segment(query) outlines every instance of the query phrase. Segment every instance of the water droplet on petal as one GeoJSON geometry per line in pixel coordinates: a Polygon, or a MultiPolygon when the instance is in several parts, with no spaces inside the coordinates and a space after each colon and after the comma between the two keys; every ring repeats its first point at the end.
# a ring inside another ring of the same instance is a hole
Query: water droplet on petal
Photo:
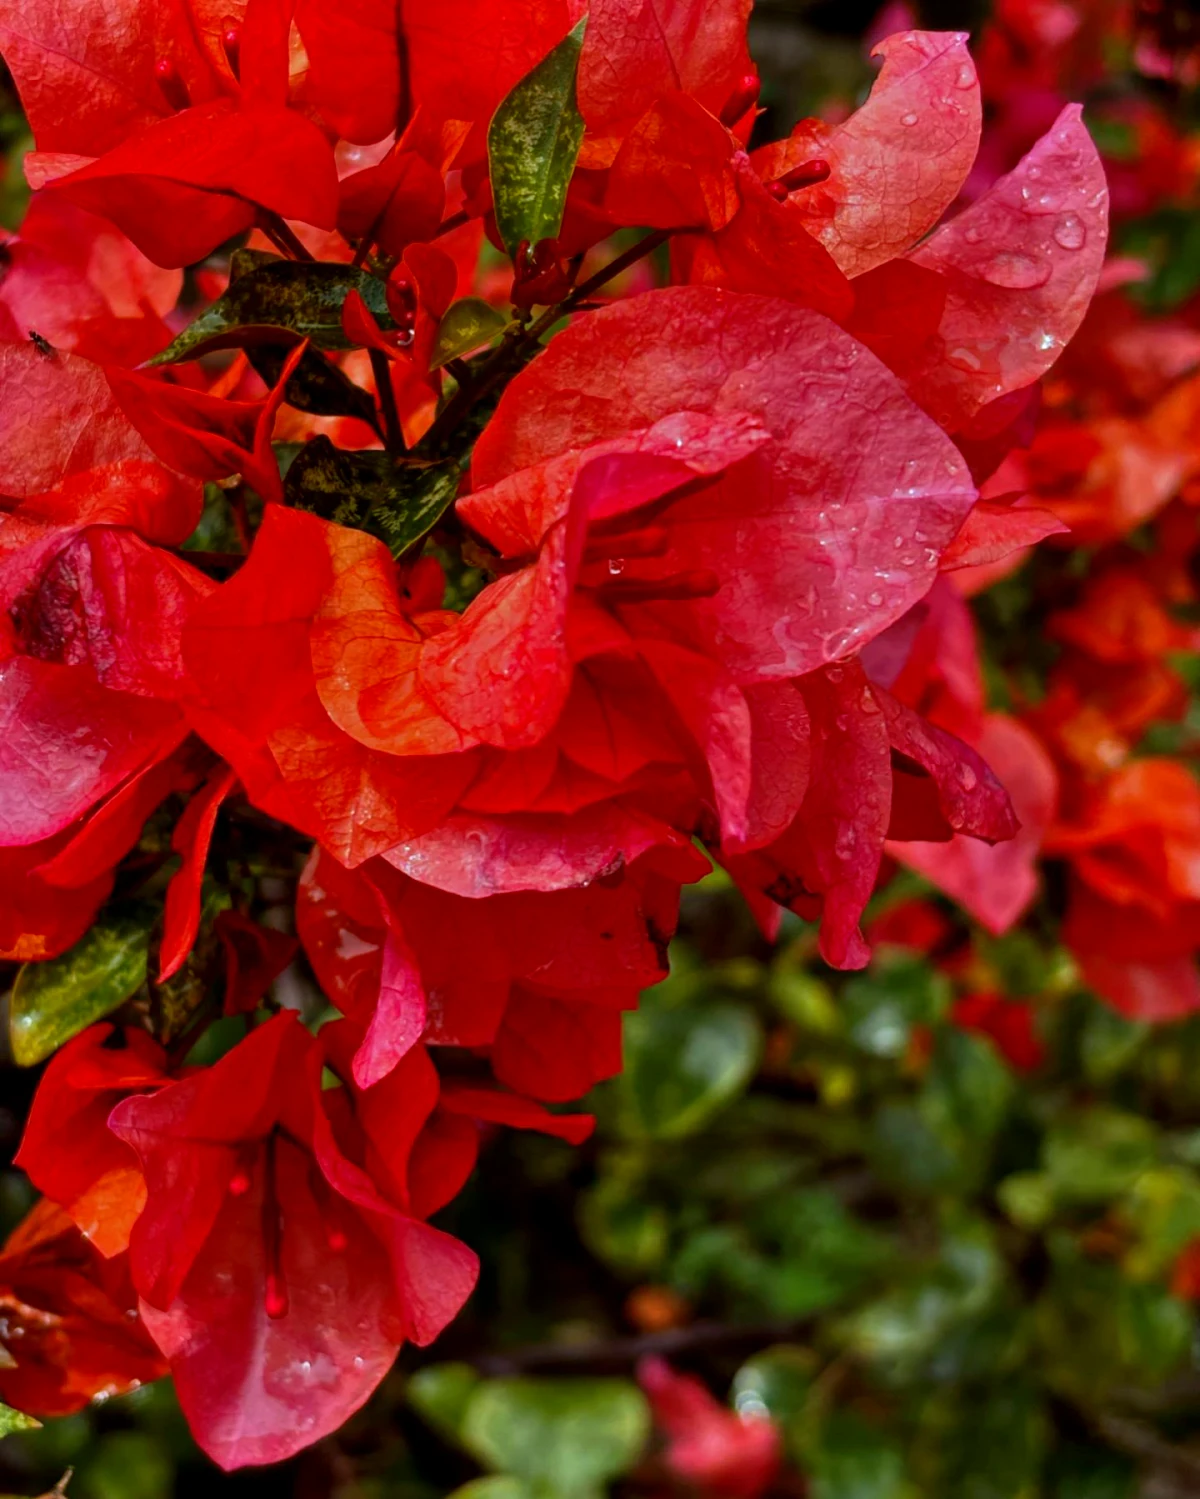
{"type": "Polygon", "coordinates": [[[901,124],[907,127],[914,126],[918,120],[918,114],[910,111],[901,116],[901,124]]]}
{"type": "Polygon", "coordinates": [[[1033,289],[1043,285],[1050,279],[1051,267],[1047,261],[1037,260],[1027,255],[1007,252],[998,255],[981,267],[980,274],[988,283],[1004,289],[1023,290],[1033,289]]]}
{"type": "Polygon", "coordinates": [[[1082,220],[1075,213],[1068,213],[1058,222],[1053,231],[1053,238],[1061,248],[1072,251],[1081,249],[1087,241],[1087,230],[1082,220]]]}
{"type": "Polygon", "coordinates": [[[868,595],[867,602],[873,607],[878,607],[882,605],[883,601],[883,595],[877,591],[873,591],[868,595]]]}
{"type": "Polygon", "coordinates": [[[964,237],[967,242],[973,244],[979,243],[982,237],[981,232],[978,228],[971,226],[966,229],[964,233],[964,237]]]}
{"type": "Polygon", "coordinates": [[[956,83],[957,87],[964,90],[974,88],[976,81],[976,75],[974,67],[964,63],[956,77],[956,83]]]}
{"type": "Polygon", "coordinates": [[[975,770],[968,764],[964,762],[959,764],[956,769],[956,776],[965,791],[972,791],[979,781],[975,770]]]}
{"type": "Polygon", "coordinates": [[[871,715],[878,714],[881,710],[877,699],[869,686],[863,688],[860,703],[861,710],[864,714],[871,715]]]}
{"type": "Polygon", "coordinates": [[[839,859],[846,861],[853,857],[857,841],[857,835],[856,830],[852,824],[846,823],[841,826],[835,838],[835,851],[839,859]]]}
{"type": "Polygon", "coordinates": [[[842,668],[838,667],[833,667],[828,670],[827,676],[829,681],[835,684],[840,683],[844,677],[844,672],[842,668]]]}
{"type": "Polygon", "coordinates": [[[965,347],[958,347],[947,352],[947,361],[956,368],[970,372],[976,372],[982,368],[982,362],[978,355],[970,349],[965,347]]]}

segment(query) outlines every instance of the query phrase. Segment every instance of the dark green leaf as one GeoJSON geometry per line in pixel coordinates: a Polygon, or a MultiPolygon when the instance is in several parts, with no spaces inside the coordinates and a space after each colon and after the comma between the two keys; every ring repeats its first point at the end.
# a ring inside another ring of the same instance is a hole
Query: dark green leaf
{"type": "MultiPolygon", "coordinates": [[[[305,352],[285,389],[285,401],[295,409],[312,415],[353,417],[362,420],[377,431],[378,419],[374,401],[369,392],[357,385],[334,363],[311,347],[305,352]]],[[[264,383],[273,388],[281,376],[290,349],[283,345],[255,344],[246,350],[249,361],[264,383]]]]}
{"type": "MultiPolygon", "coordinates": [[[[151,980],[149,986],[149,1014],[156,1038],[168,1048],[185,1033],[207,1000],[220,993],[221,976],[224,969],[224,950],[213,924],[217,915],[231,906],[231,900],[227,892],[206,881],[204,891],[200,926],[195,944],[181,968],[164,985],[151,980]]],[[[151,947],[157,947],[157,931],[151,947]]]]}
{"type": "Polygon", "coordinates": [[[539,1380],[514,1378],[484,1382],[471,1397],[463,1425],[463,1440],[471,1452],[487,1466],[520,1479],[555,1499],[584,1499],[602,1493],[605,1482],[627,1471],[638,1459],[649,1435],[650,1421],[645,1400],[634,1384],[611,1379],[539,1380]]]}
{"type": "Polygon", "coordinates": [[[813,1463],[811,1489],[812,1499],[916,1499],[907,1478],[902,1453],[870,1426],[853,1415],[840,1415],[830,1424],[813,1463]]]}
{"type": "Polygon", "coordinates": [[[383,452],[348,452],[337,449],[327,437],[321,436],[309,441],[295,458],[286,475],[285,494],[289,504],[344,526],[366,530],[384,540],[397,558],[431,530],[453,502],[461,476],[457,462],[397,462],[383,452]]]}
{"type": "Polygon", "coordinates": [[[561,225],[568,189],[583,139],[584,123],[576,101],[576,78],[586,24],[586,18],[528,75],[520,81],[498,108],[489,126],[488,149],[497,224],[505,247],[514,258],[522,241],[534,247],[540,240],[557,236],[561,225]]]}
{"type": "Polygon", "coordinates": [[[451,306],[438,327],[430,368],[440,368],[453,360],[469,354],[489,343],[502,333],[508,322],[502,313],[480,299],[471,297],[462,299],[451,306]]]}
{"type": "Polygon", "coordinates": [[[396,328],[387,305],[384,283],[364,270],[337,264],[263,260],[233,280],[225,294],[182,332],[169,347],[149,361],[155,366],[191,360],[212,350],[232,346],[286,344],[308,338],[315,349],[344,350],[353,347],[342,329],[342,309],[349,293],[356,290],[383,330],[396,328]]]}
{"type": "Polygon", "coordinates": [[[479,1383],[479,1376],[471,1366],[458,1363],[446,1363],[428,1366],[415,1372],[407,1383],[405,1392],[409,1402],[435,1431],[452,1441],[459,1441],[468,1404],[479,1383]]]}
{"type": "Polygon", "coordinates": [[[1044,1166],[1060,1201],[1106,1201],[1127,1190],[1156,1160],[1156,1144],[1152,1125],[1140,1117],[1112,1109],[1096,1108],[1071,1115],[1048,1134],[1044,1149],[1044,1166]]]}
{"type": "Polygon", "coordinates": [[[753,1072],[760,1050],[760,1028],[750,1011],[731,1005],[714,1006],[696,1012],[650,1004],[625,1018],[626,1066],[624,1081],[634,1131],[662,1139],[681,1138],[697,1130],[742,1091],[753,1072]]]}
{"type": "Polygon", "coordinates": [[[31,1066],[47,1057],[85,1028],[113,1011],[139,991],[147,977],[148,939],[154,914],[139,909],[128,915],[99,921],[72,949],[53,961],[25,964],[17,975],[10,1003],[10,1028],[13,1057],[20,1066],[31,1066]]]}

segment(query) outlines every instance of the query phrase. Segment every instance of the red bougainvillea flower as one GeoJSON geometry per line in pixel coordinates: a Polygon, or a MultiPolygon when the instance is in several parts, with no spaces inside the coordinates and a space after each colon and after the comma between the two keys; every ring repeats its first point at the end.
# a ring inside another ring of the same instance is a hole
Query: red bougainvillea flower
{"type": "Polygon", "coordinates": [[[94,1399],[120,1395],[163,1376],[167,1368],[136,1315],[137,1303],[124,1257],[109,1261],[91,1247],[68,1217],[49,1200],[39,1203],[0,1249],[0,1320],[7,1359],[0,1359],[0,1400],[40,1417],[62,1416],[80,1410],[94,1399]]]}
{"type": "Polygon", "coordinates": [[[1037,1031],[1032,1008],[1028,1002],[988,993],[966,995],[956,1001],[951,1012],[952,1021],[962,1028],[989,1037],[1004,1057],[1017,1070],[1023,1072],[1033,1071],[1042,1065],[1045,1051],[1037,1031]]]}
{"type": "Polygon", "coordinates": [[[289,31],[292,7],[286,0],[255,0],[230,6],[123,3],[114,11],[73,11],[68,17],[26,0],[6,0],[0,11],[0,46],[16,81],[38,145],[25,164],[30,181],[116,223],[152,261],[165,266],[188,265],[251,226],[261,211],[332,229],[337,218],[337,178],[331,146],[317,125],[289,105],[289,31]],[[85,91],[67,84],[81,75],[89,80],[85,91]]]}
{"type": "Polygon", "coordinates": [[[1200,1008],[1200,982],[1193,957],[1200,945],[1200,787],[1188,769],[1173,760],[1149,759],[1131,762],[1114,773],[1048,838],[1047,852],[1070,860],[1072,878],[1070,901],[1063,933],[1087,980],[1100,995],[1131,1017],[1155,1021],[1177,1018],[1200,1008]]]}
{"type": "Polygon", "coordinates": [[[170,1083],[166,1054],[149,1036],[132,1029],[118,1031],[108,1024],[89,1028],[60,1050],[51,1061],[30,1112],[17,1162],[43,1194],[61,1206],[93,1246],[107,1258],[127,1250],[130,1231],[145,1203],[145,1187],[135,1153],[107,1129],[108,1116],[117,1102],[139,1091],[151,1092],[170,1083]]]}
{"type": "MultiPolygon", "coordinates": [[[[925,841],[919,828],[895,829],[889,853],[926,877],[959,902],[976,920],[995,933],[1007,931],[1029,907],[1038,889],[1038,862],[1045,832],[1055,813],[1058,783],[1054,765],[1034,733],[1009,715],[987,712],[975,628],[966,604],[943,579],[917,609],[871,646],[863,658],[869,675],[933,724],[963,740],[986,762],[1010,796],[1019,826],[1011,838],[991,844],[958,833],[949,840],[925,841]]],[[[968,781],[974,770],[965,761],[955,773],[968,781]]]]}
{"type": "Polygon", "coordinates": [[[156,268],[115,226],[54,194],[35,196],[17,234],[4,240],[5,273],[0,288],[0,334],[22,342],[32,328],[56,350],[75,353],[102,364],[133,365],[149,357],[170,341],[165,320],[177,303],[184,282],[181,271],[156,268]]]}
{"type": "Polygon", "coordinates": [[[405,1185],[406,1155],[437,1099],[437,1078],[423,1050],[412,1051],[387,1094],[376,1091],[368,1117],[357,1113],[347,1090],[320,1088],[325,1051],[292,1015],[282,1014],[258,1029],[215,1066],[148,1095],[129,1097],[113,1110],[109,1126],[136,1154],[145,1178],[146,1204],[131,1233],[130,1264],[147,1328],[169,1361],[184,1408],[201,1444],[223,1466],[279,1460],[341,1424],[386,1373],[402,1340],[429,1342],[456,1313],[475,1282],[475,1258],[463,1245],[412,1217],[405,1185]],[[363,1169],[367,1151],[386,1161],[386,1169],[363,1169]]]}
{"type": "Polygon", "coordinates": [[[470,901],[407,878],[380,860],[351,874],[325,853],[315,852],[300,883],[297,929],[326,995],[367,1032],[353,1069],[356,1082],[368,1088],[420,1039],[431,1045],[488,1046],[496,1078],[518,1092],[553,1102],[576,1098],[619,1070],[621,1011],[635,1008],[639,991],[664,977],[666,943],[674,929],[676,887],[633,865],[620,879],[578,890],[520,893],[470,901]]]}
{"type": "Polygon", "coordinates": [[[735,1412],[720,1404],[697,1377],[677,1373],[660,1357],[647,1357],[638,1364],[637,1377],[650,1402],[656,1424],[667,1440],[666,1463],[672,1474],[683,1482],[699,1486],[703,1491],[736,1499],[754,1499],[771,1485],[782,1463],[782,1440],[777,1426],[764,1414],[735,1412]]]}

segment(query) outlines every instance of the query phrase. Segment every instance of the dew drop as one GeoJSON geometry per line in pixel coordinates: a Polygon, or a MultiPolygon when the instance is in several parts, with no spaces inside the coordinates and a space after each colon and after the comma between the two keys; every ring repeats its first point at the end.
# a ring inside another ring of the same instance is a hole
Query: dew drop
{"type": "Polygon", "coordinates": [[[972,244],[976,244],[980,242],[982,237],[981,232],[978,228],[971,226],[964,231],[964,237],[967,242],[972,244]]]}
{"type": "Polygon", "coordinates": [[[956,769],[956,777],[965,791],[971,791],[976,787],[978,780],[977,774],[968,763],[960,763],[956,769]]]}
{"type": "Polygon", "coordinates": [[[882,605],[883,601],[883,595],[877,591],[873,591],[868,595],[867,602],[873,607],[878,607],[882,605]]]}
{"type": "Polygon", "coordinates": [[[608,562],[607,567],[609,574],[614,577],[618,577],[625,572],[626,563],[623,558],[610,558],[608,562]]]}
{"type": "Polygon", "coordinates": [[[976,74],[974,68],[968,64],[963,64],[956,77],[956,87],[964,90],[974,88],[976,81],[976,74]]]}
{"type": "Polygon", "coordinates": [[[860,702],[861,711],[868,715],[875,715],[881,711],[879,703],[871,688],[867,685],[862,692],[860,702]]]}
{"type": "Polygon", "coordinates": [[[831,667],[827,674],[828,680],[835,684],[840,683],[844,677],[844,672],[842,668],[838,667],[831,667]]]}
{"type": "Polygon", "coordinates": [[[839,859],[846,861],[853,857],[857,841],[857,835],[856,830],[852,824],[846,823],[841,826],[836,836],[835,843],[835,851],[839,859]]]}
{"type": "Polygon", "coordinates": [[[918,122],[918,113],[910,111],[901,116],[901,124],[907,127],[912,127],[918,122]]]}
{"type": "Polygon", "coordinates": [[[1033,289],[1043,285],[1049,280],[1051,268],[1048,262],[1036,260],[1029,256],[1016,253],[1002,253],[980,268],[981,277],[992,285],[1005,289],[1022,290],[1033,289]]]}
{"type": "Polygon", "coordinates": [[[965,347],[959,347],[948,351],[946,358],[949,363],[956,368],[970,372],[975,372],[981,369],[982,362],[978,355],[970,349],[965,347]]]}
{"type": "Polygon", "coordinates": [[[1053,231],[1053,238],[1061,248],[1072,251],[1080,250],[1086,242],[1087,230],[1082,220],[1075,213],[1067,213],[1056,225],[1053,231]]]}

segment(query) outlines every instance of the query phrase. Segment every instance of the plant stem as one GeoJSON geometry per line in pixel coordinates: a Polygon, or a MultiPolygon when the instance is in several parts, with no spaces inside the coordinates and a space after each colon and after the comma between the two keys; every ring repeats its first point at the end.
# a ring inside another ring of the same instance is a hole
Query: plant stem
{"type": "Polygon", "coordinates": [[[563,317],[577,310],[607,283],[668,241],[673,231],[656,231],[622,253],[525,328],[507,334],[500,348],[481,364],[477,377],[469,384],[461,387],[436,420],[423,441],[423,445],[432,451],[449,436],[480,399],[494,390],[535,347],[544,333],[563,317]]]}
{"type": "Polygon", "coordinates": [[[404,451],[404,440],[391,379],[389,362],[385,354],[376,348],[368,352],[376,386],[379,406],[383,418],[386,448],[394,457],[404,451]]]}
{"type": "Polygon", "coordinates": [[[277,214],[264,215],[260,225],[263,232],[276,246],[284,254],[294,260],[304,262],[312,262],[316,259],[307,249],[286,222],[277,214]]]}

